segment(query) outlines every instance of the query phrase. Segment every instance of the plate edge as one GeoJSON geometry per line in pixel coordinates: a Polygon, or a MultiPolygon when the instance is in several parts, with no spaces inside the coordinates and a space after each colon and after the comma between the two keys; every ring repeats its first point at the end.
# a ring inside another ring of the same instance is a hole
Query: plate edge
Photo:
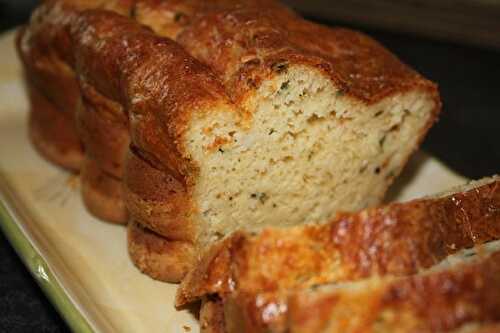
{"type": "Polygon", "coordinates": [[[39,251],[35,247],[32,242],[16,221],[20,219],[20,215],[12,202],[14,199],[9,196],[4,186],[0,186],[0,228],[17,254],[20,258],[44,293],[56,309],[59,314],[63,317],[66,323],[73,332],[84,333],[95,333],[89,322],[83,316],[57,279],[39,251]]]}

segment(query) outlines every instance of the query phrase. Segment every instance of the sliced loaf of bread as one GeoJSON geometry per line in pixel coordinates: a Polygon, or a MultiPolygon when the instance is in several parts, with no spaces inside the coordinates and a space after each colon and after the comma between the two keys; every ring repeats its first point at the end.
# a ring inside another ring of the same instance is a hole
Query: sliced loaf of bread
{"type": "Polygon", "coordinates": [[[196,225],[196,252],[201,254],[206,246],[238,229],[259,230],[267,226],[325,222],[338,210],[353,211],[379,203],[387,188],[398,174],[435,119],[440,106],[436,87],[411,70],[376,42],[362,34],[344,29],[330,30],[285,13],[243,10],[215,11],[195,17],[176,40],[191,54],[210,66],[221,80],[232,103],[240,110],[239,119],[231,119],[223,114],[201,120],[193,120],[186,132],[185,139],[191,160],[196,164],[196,172],[182,174],[177,184],[159,173],[154,180],[131,167],[125,171],[125,196],[130,215],[133,220],[163,237],[175,241],[181,231],[196,225]]]}
{"type": "Polygon", "coordinates": [[[500,321],[500,241],[495,241],[454,255],[428,270],[410,277],[377,277],[357,282],[326,286],[290,294],[287,302],[288,313],[286,332],[300,333],[313,332],[320,333],[335,332],[447,332],[456,330],[470,323],[476,323],[500,321]]]}
{"type": "MultiPolygon", "coordinates": [[[[214,8],[192,18],[179,35],[178,40],[185,48],[170,46],[175,44],[133,24],[130,20],[110,15],[109,22],[117,21],[117,28],[87,13],[75,12],[64,31],[72,31],[57,50],[72,68],[76,68],[84,101],[79,124],[90,159],[84,172],[84,190],[95,213],[122,222],[129,212],[132,220],[161,237],[160,242],[185,242],[191,245],[194,253],[200,253],[215,241],[238,229],[259,230],[265,226],[325,222],[337,210],[355,210],[378,203],[386,190],[436,118],[440,105],[436,87],[406,66],[376,42],[359,33],[343,29],[330,29],[302,20],[290,11],[240,6],[229,10],[225,7],[214,8]],[[126,208],[120,202],[120,173],[124,173],[126,208]],[[129,135],[131,142],[130,162],[121,165],[129,135]],[[193,60],[185,50],[194,55],[209,68],[193,60]],[[123,208],[123,214],[105,214],[123,208]],[[94,111],[102,116],[85,118],[94,111]]],[[[186,254],[173,250],[164,254],[175,262],[186,254]]],[[[178,270],[172,269],[163,276],[178,270]]]]}
{"type": "Polygon", "coordinates": [[[230,306],[226,311],[239,313],[226,319],[253,325],[255,330],[276,329],[284,326],[286,307],[280,307],[277,300],[291,290],[299,290],[313,286],[332,282],[353,281],[375,276],[403,276],[416,273],[434,265],[456,251],[492,240],[500,239],[500,177],[493,177],[474,182],[441,195],[369,209],[353,214],[340,214],[328,224],[286,228],[269,228],[258,233],[239,232],[213,246],[200,263],[183,281],[178,291],[177,304],[181,305],[204,297],[208,308],[217,307],[217,299],[220,306],[226,307],[225,299],[237,299],[239,306],[230,306]]]}

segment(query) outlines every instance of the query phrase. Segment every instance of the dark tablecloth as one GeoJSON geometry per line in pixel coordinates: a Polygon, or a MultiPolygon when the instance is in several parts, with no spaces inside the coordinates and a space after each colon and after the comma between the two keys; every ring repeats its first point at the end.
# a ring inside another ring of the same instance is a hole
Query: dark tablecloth
{"type": "MultiPolygon", "coordinates": [[[[469,178],[478,178],[500,172],[500,104],[498,100],[500,96],[500,52],[479,49],[396,34],[364,29],[360,28],[384,44],[404,61],[432,80],[439,83],[444,106],[440,122],[432,129],[422,148],[438,157],[453,169],[469,178]]],[[[6,240],[0,232],[0,332],[63,332],[69,330],[53,307],[47,300],[6,240]]],[[[37,2],[32,0],[10,1],[0,0],[0,32],[9,29],[26,21],[31,7],[37,2]]],[[[326,22],[333,25],[337,22],[326,22]]]]}

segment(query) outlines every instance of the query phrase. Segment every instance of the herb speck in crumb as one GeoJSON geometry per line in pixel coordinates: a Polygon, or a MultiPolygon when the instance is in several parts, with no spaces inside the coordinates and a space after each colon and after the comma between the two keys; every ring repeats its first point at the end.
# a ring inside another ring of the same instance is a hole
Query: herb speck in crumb
{"type": "Polygon", "coordinates": [[[256,199],[260,201],[263,205],[269,198],[268,195],[266,193],[260,192],[256,192],[258,193],[253,193],[249,196],[253,199],[256,199]]]}
{"type": "Polygon", "coordinates": [[[221,148],[219,148],[218,151],[223,154],[224,152],[225,151],[221,148]]]}
{"type": "Polygon", "coordinates": [[[382,148],[385,142],[386,138],[387,135],[384,135],[379,141],[379,146],[382,148]]]}
{"type": "Polygon", "coordinates": [[[289,86],[289,82],[290,83],[287,79],[287,81],[285,81],[281,84],[280,89],[280,91],[282,91],[286,90],[289,86]]]}

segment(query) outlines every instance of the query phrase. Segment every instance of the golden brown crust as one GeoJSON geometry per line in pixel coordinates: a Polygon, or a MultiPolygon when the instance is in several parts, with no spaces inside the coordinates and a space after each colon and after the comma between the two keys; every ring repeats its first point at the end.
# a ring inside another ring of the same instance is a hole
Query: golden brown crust
{"type": "Polygon", "coordinates": [[[86,158],[81,169],[81,192],[84,203],[89,212],[96,216],[101,218],[106,221],[121,224],[125,224],[128,219],[128,214],[123,197],[123,185],[120,179],[118,179],[104,172],[94,160],[86,158]]]}
{"type": "Polygon", "coordinates": [[[178,0],[169,1],[155,0],[137,0],[134,7],[132,15],[133,19],[142,24],[151,28],[156,33],[159,35],[168,37],[174,39],[177,35],[189,22],[191,17],[201,4],[203,2],[198,0],[194,1],[178,0]]]}
{"type": "Polygon", "coordinates": [[[27,80],[39,96],[44,96],[51,105],[51,112],[44,111],[47,107],[32,92],[30,96],[31,108],[30,112],[31,126],[35,129],[32,137],[36,136],[38,149],[51,161],[70,170],[78,170],[81,166],[83,150],[74,126],[74,113],[79,104],[80,97],[79,88],[74,71],[71,66],[72,58],[72,51],[71,42],[66,28],[75,18],[78,12],[87,8],[94,8],[101,7],[127,14],[132,0],[103,1],[97,0],[49,0],[44,2],[34,11],[28,26],[20,30],[17,41],[17,49],[19,56],[22,61],[27,80]],[[62,134],[54,134],[54,123],[58,124],[57,132],[62,134]]]}
{"type": "Polygon", "coordinates": [[[215,317],[224,315],[225,332],[340,332],[419,332],[494,332],[499,327],[491,323],[499,320],[500,312],[500,291],[499,286],[500,252],[477,264],[460,266],[450,270],[402,278],[374,279],[362,289],[335,289],[329,288],[288,290],[281,292],[264,292],[258,293],[236,292],[229,295],[223,300],[218,300],[217,313],[211,315],[215,317]],[[463,331],[458,329],[473,323],[472,328],[463,331]]]}
{"type": "MultiPolygon", "coordinates": [[[[230,109],[231,105],[221,84],[208,68],[195,60],[173,41],[156,36],[149,30],[125,18],[106,12],[88,11],[81,14],[72,27],[72,33],[75,43],[75,61],[82,83],[93,87],[96,92],[114,103],[122,105],[128,121],[131,138],[131,152],[125,166],[125,197],[130,214],[134,220],[167,238],[170,247],[164,246],[172,258],[181,256],[191,264],[195,258],[185,259],[194,254],[201,226],[192,218],[197,212],[192,200],[191,189],[198,171],[185,150],[183,136],[189,121],[218,106],[230,109]],[[182,242],[182,247],[171,247],[182,242]]],[[[188,265],[177,265],[175,277],[181,277],[188,270],[188,265]]],[[[152,270],[143,268],[147,273],[152,270]]],[[[170,264],[179,264],[175,260],[170,264]]],[[[171,275],[168,281],[174,281],[171,275]]]]}
{"type": "Polygon", "coordinates": [[[196,234],[196,228],[185,208],[191,206],[190,198],[185,187],[175,178],[170,174],[159,170],[142,158],[137,153],[129,152],[126,163],[127,167],[124,181],[125,185],[124,190],[124,195],[131,218],[138,223],[147,228],[163,236],[167,236],[171,239],[194,241],[196,234]]]}
{"type": "Polygon", "coordinates": [[[132,262],[136,265],[139,270],[154,279],[166,282],[178,282],[184,277],[185,273],[193,264],[193,258],[195,258],[194,248],[191,243],[183,241],[173,241],[162,237],[142,227],[133,221],[130,221],[127,228],[127,239],[128,251],[132,262]]]}
{"type": "Polygon", "coordinates": [[[210,298],[212,297],[207,297],[202,300],[200,311],[200,316],[199,320],[200,324],[200,333],[225,333],[226,331],[224,321],[224,309],[222,301],[218,297],[210,298]]]}
{"type": "Polygon", "coordinates": [[[487,323],[478,328],[470,331],[470,333],[499,333],[500,331],[500,324],[496,323],[487,323]]]}
{"type": "Polygon", "coordinates": [[[179,36],[178,40],[191,54],[212,67],[223,79],[235,100],[254,88],[273,71],[285,71],[287,67],[293,64],[301,64],[315,68],[325,73],[344,94],[349,95],[366,103],[374,103],[387,96],[417,88],[428,90],[433,96],[436,102],[436,114],[440,105],[436,86],[399,61],[400,60],[371,38],[358,32],[341,28],[329,28],[302,19],[288,11],[278,10],[272,7],[260,8],[243,8],[237,10],[218,11],[197,17],[179,36]]]}
{"type": "Polygon", "coordinates": [[[81,194],[88,210],[95,216],[106,221],[125,224],[128,218],[128,213],[124,202],[122,180],[124,169],[124,159],[130,143],[127,118],[121,106],[102,97],[91,87],[81,82],[82,104],[77,110],[75,120],[79,136],[85,147],[85,162],[83,163],[81,175],[82,189],[81,194]]]}
{"type": "Polygon", "coordinates": [[[167,1],[159,0],[137,0],[135,3],[132,16],[136,21],[149,27],[157,34],[174,39],[198,16],[211,12],[223,10],[232,10],[246,8],[260,8],[258,9],[271,8],[283,11],[292,12],[278,1],[270,0],[212,0],[208,1],[204,0],[171,0],[167,1]]]}
{"type": "MultiPolygon", "coordinates": [[[[91,85],[86,82],[86,78],[80,72],[80,85],[84,107],[77,114],[76,120],[78,124],[80,136],[85,145],[87,158],[93,159],[103,171],[118,179],[122,179],[124,172],[124,162],[126,153],[129,149],[130,141],[128,117],[124,108],[116,101],[105,97],[91,85]]],[[[154,1],[149,0],[145,1],[134,1],[130,8],[130,14],[136,19],[141,18],[147,21],[142,23],[153,23],[160,18],[152,14],[157,13],[160,17],[167,12],[171,12],[175,4],[168,2],[162,2],[162,6],[155,12],[144,11],[141,5],[152,5],[154,1]]],[[[94,210],[93,212],[97,217],[105,219],[111,215],[127,216],[120,211],[102,211],[94,210]]],[[[171,18],[164,22],[172,29],[182,27],[171,18]]],[[[165,31],[162,33],[170,36],[174,32],[165,31]]],[[[94,201],[98,198],[88,198],[84,201],[94,201]]],[[[123,201],[124,197],[115,199],[123,201]]]]}
{"type": "Polygon", "coordinates": [[[197,267],[186,277],[178,291],[177,304],[182,305],[204,295],[216,293],[222,295],[237,290],[250,292],[282,290],[330,282],[361,279],[368,276],[389,274],[400,275],[410,274],[431,266],[450,253],[490,240],[500,238],[500,182],[499,179],[471,190],[442,197],[416,200],[405,203],[397,203],[378,208],[369,209],[355,214],[340,214],[330,223],[323,225],[314,225],[282,229],[268,229],[256,235],[238,232],[212,248],[197,267]]]}
{"type": "Polygon", "coordinates": [[[26,80],[31,111],[29,115],[29,132],[31,141],[39,153],[48,160],[64,168],[74,171],[78,171],[82,162],[82,148],[80,142],[74,133],[74,125],[70,117],[57,111],[57,108],[35,87],[31,83],[29,79],[26,80]]]}
{"type": "Polygon", "coordinates": [[[466,323],[496,321],[500,320],[500,251],[479,263],[441,272],[399,279],[392,282],[380,282],[367,290],[359,292],[323,291],[300,293],[291,296],[288,302],[288,329],[293,332],[335,332],[342,326],[345,332],[370,332],[380,329],[384,331],[413,332],[446,332],[460,327],[466,323]]]}
{"type": "Polygon", "coordinates": [[[73,25],[77,68],[84,82],[91,85],[105,97],[126,106],[129,119],[132,144],[150,156],[163,168],[171,172],[180,180],[187,184],[185,176],[192,172],[193,166],[189,164],[180,139],[184,133],[186,124],[194,114],[226,99],[224,91],[220,83],[207,67],[196,61],[174,42],[160,37],[125,18],[106,12],[88,11],[79,16],[78,23],[73,25]]]}
{"type": "MultiPolygon", "coordinates": [[[[132,150],[140,159],[139,163],[131,162],[125,173],[127,204],[137,222],[170,239],[190,241],[197,245],[200,222],[193,219],[197,208],[192,202],[191,191],[196,178],[197,169],[187,155],[182,143],[187,124],[190,120],[211,107],[233,107],[218,77],[207,67],[189,56],[186,51],[170,40],[164,39],[126,18],[104,12],[68,10],[72,12],[59,21],[52,38],[39,38],[54,50],[55,58],[62,59],[77,70],[84,95],[85,113],[95,109],[99,116],[88,115],[79,121],[88,150],[88,156],[94,160],[102,171],[119,178],[123,172],[122,158],[129,138],[123,128],[129,128],[132,150]],[[111,131],[117,140],[98,145],[111,131]]],[[[159,32],[176,35],[188,24],[180,21],[167,28],[154,26],[157,19],[147,16],[154,12],[172,18],[169,14],[186,6],[193,15],[188,30],[181,34],[180,41],[201,60],[214,68],[229,89],[235,102],[258,87],[259,82],[292,64],[302,64],[325,73],[342,92],[365,103],[371,103],[389,95],[415,88],[427,89],[436,100],[436,114],[439,107],[436,87],[402,64],[387,51],[367,37],[354,32],[340,29],[331,32],[327,29],[299,19],[292,12],[273,2],[249,0],[236,7],[231,0],[220,0],[207,5],[199,1],[171,2],[167,5],[154,0],[145,1],[123,7],[140,21],[149,24],[159,32]],[[305,37],[310,33],[328,33],[328,41],[318,40],[311,42],[305,37]],[[207,23],[213,24],[212,29],[204,29],[207,23]],[[339,65],[340,60],[348,63],[339,65]],[[219,34],[221,39],[213,39],[219,34]]]]}
{"type": "Polygon", "coordinates": [[[82,107],[77,108],[76,117],[77,128],[79,136],[85,147],[85,154],[86,158],[94,160],[102,170],[118,179],[123,178],[124,160],[129,147],[130,141],[128,130],[128,120],[124,111],[120,105],[104,98],[100,95],[91,87],[82,82],[81,86],[82,96],[82,107]]]}
{"type": "Polygon", "coordinates": [[[287,299],[285,293],[270,292],[254,293],[237,292],[226,296],[222,302],[225,322],[226,332],[286,332],[287,308],[287,299]]]}

